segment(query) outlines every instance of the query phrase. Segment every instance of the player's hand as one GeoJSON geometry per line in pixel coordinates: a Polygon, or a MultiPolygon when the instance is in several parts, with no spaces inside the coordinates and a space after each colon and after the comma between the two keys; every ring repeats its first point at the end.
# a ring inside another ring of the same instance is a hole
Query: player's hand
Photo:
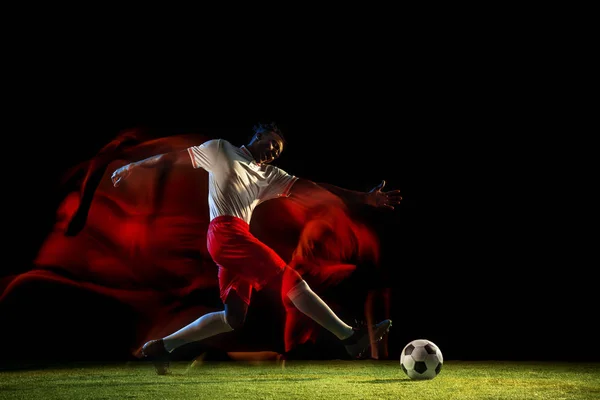
{"type": "Polygon", "coordinates": [[[395,206],[399,205],[403,197],[400,194],[400,190],[395,190],[384,192],[382,190],[385,185],[385,180],[382,180],[380,184],[375,187],[367,193],[367,204],[377,207],[381,207],[393,210],[395,206]]]}
{"type": "Polygon", "coordinates": [[[130,174],[131,173],[132,165],[131,164],[127,164],[127,165],[121,167],[114,171],[111,177],[112,182],[114,187],[116,187],[120,185],[123,180],[127,178],[130,174]]]}

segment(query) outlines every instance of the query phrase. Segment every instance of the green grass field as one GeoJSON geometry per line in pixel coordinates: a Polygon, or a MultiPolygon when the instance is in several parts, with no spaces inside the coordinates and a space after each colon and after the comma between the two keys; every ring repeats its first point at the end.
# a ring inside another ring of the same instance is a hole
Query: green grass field
{"type": "Polygon", "coordinates": [[[218,362],[172,363],[171,375],[157,376],[151,364],[144,362],[101,364],[77,363],[33,368],[5,369],[0,371],[0,399],[217,399],[330,399],[337,400],[360,399],[454,399],[529,399],[600,399],[600,363],[550,362],[446,361],[440,374],[431,381],[411,381],[402,371],[398,362],[387,360],[337,361],[288,361],[284,364],[273,361],[251,362],[230,361],[218,362]]]}

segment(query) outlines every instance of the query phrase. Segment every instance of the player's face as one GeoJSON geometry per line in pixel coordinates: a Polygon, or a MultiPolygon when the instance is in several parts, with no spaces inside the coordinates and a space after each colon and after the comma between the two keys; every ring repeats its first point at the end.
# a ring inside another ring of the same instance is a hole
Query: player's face
{"type": "Polygon", "coordinates": [[[256,143],[257,157],[258,159],[256,161],[262,164],[267,164],[273,161],[278,158],[281,154],[283,150],[284,145],[283,141],[279,135],[273,132],[264,132],[260,134],[256,143]]]}

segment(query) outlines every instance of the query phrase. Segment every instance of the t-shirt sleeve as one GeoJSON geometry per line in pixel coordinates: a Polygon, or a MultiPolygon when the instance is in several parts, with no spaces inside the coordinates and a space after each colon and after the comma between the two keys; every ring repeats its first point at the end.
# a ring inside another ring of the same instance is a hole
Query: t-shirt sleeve
{"type": "Polygon", "coordinates": [[[211,139],[197,146],[192,146],[187,149],[191,159],[194,168],[202,168],[208,171],[212,169],[217,162],[221,146],[221,139],[211,139]]]}
{"type": "Polygon", "coordinates": [[[268,166],[270,170],[267,177],[268,185],[262,196],[262,201],[278,197],[288,197],[292,186],[298,178],[275,166],[268,166]]]}

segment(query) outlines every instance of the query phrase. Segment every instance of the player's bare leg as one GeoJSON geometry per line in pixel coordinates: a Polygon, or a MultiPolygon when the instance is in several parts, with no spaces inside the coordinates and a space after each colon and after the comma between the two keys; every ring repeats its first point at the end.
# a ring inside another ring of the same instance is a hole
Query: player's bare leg
{"type": "Polygon", "coordinates": [[[142,349],[142,353],[146,359],[153,362],[157,373],[161,375],[169,374],[170,357],[170,353],[177,348],[186,344],[198,341],[223,333],[229,332],[235,329],[239,329],[244,323],[248,306],[233,290],[227,298],[224,311],[214,312],[206,314],[179,330],[163,338],[147,342],[142,349]]]}

